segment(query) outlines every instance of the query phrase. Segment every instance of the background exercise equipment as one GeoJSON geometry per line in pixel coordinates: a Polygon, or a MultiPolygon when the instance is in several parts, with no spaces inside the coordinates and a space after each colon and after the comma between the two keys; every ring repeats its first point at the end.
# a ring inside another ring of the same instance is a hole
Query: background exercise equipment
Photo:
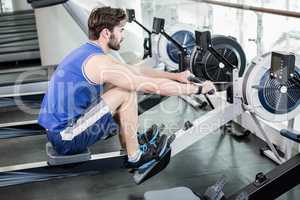
{"type": "Polygon", "coordinates": [[[165,20],[161,18],[158,18],[154,17],[153,22],[153,28],[152,32],[156,34],[161,34],[165,37],[179,50],[178,53],[178,64],[179,68],[178,70],[179,72],[183,71],[187,69],[187,60],[186,60],[188,53],[187,47],[184,47],[177,41],[165,32],[164,28],[165,24],[165,20]]]}
{"type": "Polygon", "coordinates": [[[190,62],[191,70],[197,77],[215,82],[230,82],[233,66],[238,68],[239,72],[239,77],[242,77],[246,67],[246,58],[245,54],[243,50],[237,41],[233,38],[220,35],[215,35],[211,36],[209,31],[204,32],[200,32],[196,31],[196,45],[199,47],[195,47],[191,55],[190,62]],[[225,59],[220,59],[223,57],[225,59]]]}
{"type": "Polygon", "coordinates": [[[135,13],[134,9],[126,9],[126,12],[128,17],[128,21],[129,23],[134,22],[139,26],[145,31],[147,32],[148,36],[148,37],[144,39],[143,48],[144,46],[144,52],[143,59],[147,58],[148,57],[152,57],[152,42],[151,38],[152,32],[144,26],[139,22],[137,21],[135,17],[135,13]]]}
{"type": "MultiPolygon", "coordinates": [[[[257,116],[264,117],[265,120],[272,121],[284,120],[288,121],[288,129],[283,129],[278,131],[278,134],[296,142],[300,143],[299,135],[300,133],[294,130],[294,119],[299,113],[300,106],[299,105],[300,100],[299,96],[296,96],[293,102],[296,106],[289,107],[289,104],[286,97],[284,103],[288,106],[274,106],[275,111],[263,106],[265,99],[259,99],[259,93],[252,93],[252,90],[268,90],[277,91],[270,98],[282,101],[280,100],[286,96],[276,94],[281,93],[291,93],[292,97],[294,97],[293,93],[300,93],[299,77],[297,75],[299,68],[300,57],[292,54],[273,52],[265,55],[261,58],[254,59],[253,66],[246,71],[244,79],[239,79],[244,83],[239,85],[244,88],[246,87],[246,90],[242,90],[242,92],[248,94],[243,96],[245,104],[244,106],[246,111],[250,111],[250,116],[252,117],[258,128],[264,135],[264,130],[261,122],[257,120],[257,116]],[[293,81],[294,85],[293,89],[283,90],[282,88],[274,87],[265,87],[261,85],[254,85],[261,82],[267,76],[274,81],[277,81],[281,83],[281,87],[288,85],[289,81],[293,81]],[[280,71],[285,71],[289,72],[287,77],[274,76],[274,72],[281,74],[280,71]],[[253,96],[256,96],[255,105],[253,100],[253,96]],[[282,112],[276,112],[276,108],[279,111],[286,109],[282,112]],[[261,110],[265,110],[265,112],[261,112],[261,110]]],[[[260,172],[255,176],[254,182],[227,198],[223,191],[223,188],[225,184],[225,178],[223,178],[214,185],[207,189],[203,196],[201,195],[196,195],[200,198],[195,198],[192,191],[185,187],[186,193],[185,193],[188,200],[200,199],[219,200],[223,199],[234,200],[246,200],[269,199],[275,199],[291,189],[300,183],[300,156],[299,152],[297,155],[291,158],[269,172],[267,174],[260,172]]],[[[168,193],[171,191],[176,192],[180,191],[176,188],[172,190],[167,190],[148,192],[144,195],[146,200],[152,200],[154,196],[158,199],[160,198],[156,195],[164,196],[177,195],[168,193]]],[[[272,143],[270,143],[269,139],[265,133],[264,137],[276,158],[278,154],[272,143]]]]}

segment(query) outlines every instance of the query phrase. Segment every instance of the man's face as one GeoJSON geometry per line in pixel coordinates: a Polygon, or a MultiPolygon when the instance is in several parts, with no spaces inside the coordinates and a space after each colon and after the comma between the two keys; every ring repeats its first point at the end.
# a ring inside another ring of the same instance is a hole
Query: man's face
{"type": "Polygon", "coordinates": [[[108,47],[113,50],[118,50],[120,49],[120,45],[123,40],[123,37],[124,27],[126,23],[125,21],[121,21],[120,24],[121,25],[116,26],[111,33],[110,39],[109,39],[108,43],[108,47]]]}

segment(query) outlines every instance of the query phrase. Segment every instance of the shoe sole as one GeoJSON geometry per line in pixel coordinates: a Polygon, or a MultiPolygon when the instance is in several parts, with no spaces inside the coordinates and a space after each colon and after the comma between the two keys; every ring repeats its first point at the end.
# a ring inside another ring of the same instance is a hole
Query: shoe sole
{"type": "Polygon", "coordinates": [[[170,148],[171,143],[176,139],[176,135],[175,134],[171,134],[173,135],[167,136],[164,146],[162,151],[161,149],[160,156],[161,157],[166,151],[166,149],[170,148]]]}
{"type": "Polygon", "coordinates": [[[170,161],[171,157],[171,150],[169,147],[168,149],[159,161],[156,161],[150,166],[142,172],[140,171],[135,171],[134,174],[133,178],[136,184],[140,184],[145,181],[154,176],[166,168],[170,161]]]}

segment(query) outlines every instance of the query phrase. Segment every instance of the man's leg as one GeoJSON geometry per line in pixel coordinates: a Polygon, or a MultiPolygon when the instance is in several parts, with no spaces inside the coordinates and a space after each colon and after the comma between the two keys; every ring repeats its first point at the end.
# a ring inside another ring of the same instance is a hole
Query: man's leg
{"type": "MultiPolygon", "coordinates": [[[[119,130],[119,135],[118,133],[119,140],[122,150],[126,150],[126,144],[123,131],[121,130],[119,130]]],[[[115,113],[113,116],[115,122],[119,125],[120,125],[120,118],[118,113],[115,113]]]]}
{"type": "Polygon", "coordinates": [[[132,92],[128,91],[118,88],[113,88],[102,95],[102,99],[108,107],[112,113],[118,114],[120,125],[121,138],[124,138],[125,143],[128,156],[128,167],[136,169],[136,168],[143,167],[147,168],[153,164],[157,158],[162,156],[167,149],[168,139],[166,135],[160,136],[156,144],[153,144],[145,149],[146,150],[141,151],[139,146],[137,134],[138,124],[138,118],[137,97],[136,92],[132,92]]]}
{"type": "Polygon", "coordinates": [[[127,152],[129,157],[134,156],[139,149],[139,146],[137,138],[138,121],[138,117],[137,98],[136,92],[127,91],[120,88],[114,88],[102,94],[102,99],[109,108],[111,112],[116,114],[119,119],[120,126],[121,142],[121,146],[125,142],[127,152]]]}

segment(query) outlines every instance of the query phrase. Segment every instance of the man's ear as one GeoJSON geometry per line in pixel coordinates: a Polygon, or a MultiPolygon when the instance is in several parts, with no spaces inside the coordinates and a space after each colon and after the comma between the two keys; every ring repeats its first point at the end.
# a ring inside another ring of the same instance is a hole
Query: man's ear
{"type": "Polygon", "coordinates": [[[111,31],[109,29],[105,28],[101,31],[102,38],[103,36],[105,39],[109,39],[111,35],[111,31]]]}

